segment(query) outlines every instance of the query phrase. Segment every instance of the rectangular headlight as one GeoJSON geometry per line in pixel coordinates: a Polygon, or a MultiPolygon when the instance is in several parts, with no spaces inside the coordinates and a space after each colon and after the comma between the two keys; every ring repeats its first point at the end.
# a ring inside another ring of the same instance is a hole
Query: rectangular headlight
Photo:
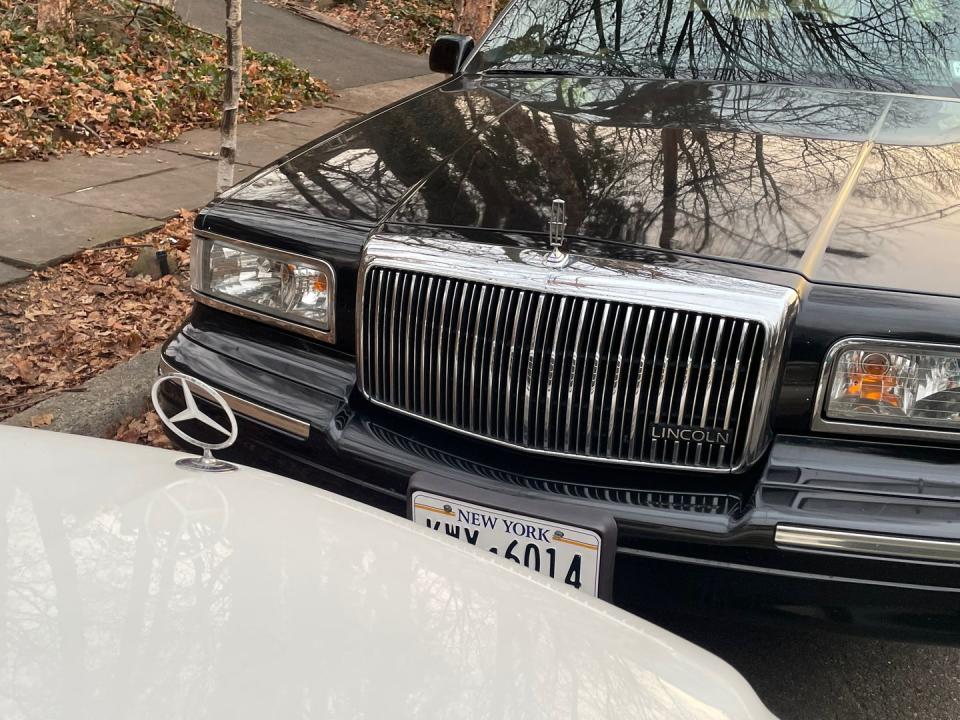
{"type": "Polygon", "coordinates": [[[266,322],[322,339],[332,340],[334,320],[334,291],[335,277],[332,267],[325,261],[227,238],[198,236],[194,239],[191,274],[191,285],[202,301],[241,315],[254,316],[266,322]]]}
{"type": "Polygon", "coordinates": [[[876,424],[960,431],[960,347],[856,339],[843,341],[832,350],[833,359],[824,400],[824,415],[827,419],[876,424]]]}

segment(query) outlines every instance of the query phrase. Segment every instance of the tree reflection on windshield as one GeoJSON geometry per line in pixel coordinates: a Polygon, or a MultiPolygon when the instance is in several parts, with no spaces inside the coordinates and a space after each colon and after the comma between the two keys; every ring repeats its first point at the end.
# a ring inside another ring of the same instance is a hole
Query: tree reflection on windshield
{"type": "Polygon", "coordinates": [[[960,79],[960,38],[958,34],[959,0],[711,0],[521,0],[510,8],[491,34],[468,70],[515,69],[578,72],[585,75],[786,83],[954,96],[953,84],[960,79]]]}

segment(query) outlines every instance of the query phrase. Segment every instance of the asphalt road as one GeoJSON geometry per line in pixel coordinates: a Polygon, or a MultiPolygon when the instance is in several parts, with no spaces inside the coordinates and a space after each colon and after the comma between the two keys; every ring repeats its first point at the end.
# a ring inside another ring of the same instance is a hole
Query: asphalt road
{"type": "Polygon", "coordinates": [[[902,720],[916,718],[927,720],[958,720],[960,716],[960,648],[898,643],[823,633],[796,632],[781,629],[729,626],[718,628],[706,623],[693,625],[686,621],[669,628],[723,658],[744,675],[770,710],[782,720],[902,720]]]}

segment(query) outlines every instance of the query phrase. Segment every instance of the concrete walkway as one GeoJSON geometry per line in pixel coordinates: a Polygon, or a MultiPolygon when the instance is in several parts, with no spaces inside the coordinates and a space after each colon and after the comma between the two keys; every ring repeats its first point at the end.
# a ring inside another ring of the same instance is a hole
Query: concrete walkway
{"type": "MultiPolygon", "coordinates": [[[[219,134],[218,129],[201,129],[185,132],[178,140],[132,152],[90,157],[74,154],[55,160],[0,164],[0,285],[23,279],[34,269],[53,264],[81,250],[159,226],[182,208],[196,209],[211,200],[215,182],[219,134]]],[[[240,125],[236,181],[291,150],[352,119],[437,82],[441,76],[427,74],[426,59],[373,45],[280,9],[247,0],[244,5],[244,34],[247,45],[289,57],[316,76],[327,80],[340,94],[325,107],[284,114],[265,123],[240,125]]],[[[223,0],[178,0],[178,10],[188,21],[213,33],[223,28],[223,0]]]]}
{"type": "MultiPolygon", "coordinates": [[[[242,28],[244,44],[259,50],[268,51],[289,58],[318,78],[324,80],[335,90],[423,75],[428,72],[426,59],[363,41],[285,10],[251,0],[243,0],[242,28]]],[[[175,9],[186,22],[208,32],[222,35],[224,31],[224,0],[176,0],[175,9]]]]}
{"type": "MultiPolygon", "coordinates": [[[[183,208],[198,209],[213,197],[220,132],[214,128],[188,131],[174,141],[124,155],[83,156],[76,153],[57,160],[0,164],[0,285],[20,280],[36,269],[58,262],[84,249],[156,227],[183,208]]],[[[284,114],[264,123],[241,125],[238,132],[238,163],[235,179],[239,181],[260,167],[348,121],[437,82],[440,76],[429,75],[348,89],[325,107],[284,114]]]]}

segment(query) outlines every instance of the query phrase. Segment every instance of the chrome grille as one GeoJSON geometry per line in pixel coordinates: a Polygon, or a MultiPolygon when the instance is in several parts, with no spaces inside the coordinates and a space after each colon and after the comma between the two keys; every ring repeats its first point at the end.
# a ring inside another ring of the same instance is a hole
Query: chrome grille
{"type": "Polygon", "coordinates": [[[368,269],[362,289],[361,380],[363,391],[374,401],[451,428],[524,449],[599,460],[730,471],[741,464],[761,372],[764,328],[758,321],[490,284],[475,280],[376,266],[368,269]]]}

